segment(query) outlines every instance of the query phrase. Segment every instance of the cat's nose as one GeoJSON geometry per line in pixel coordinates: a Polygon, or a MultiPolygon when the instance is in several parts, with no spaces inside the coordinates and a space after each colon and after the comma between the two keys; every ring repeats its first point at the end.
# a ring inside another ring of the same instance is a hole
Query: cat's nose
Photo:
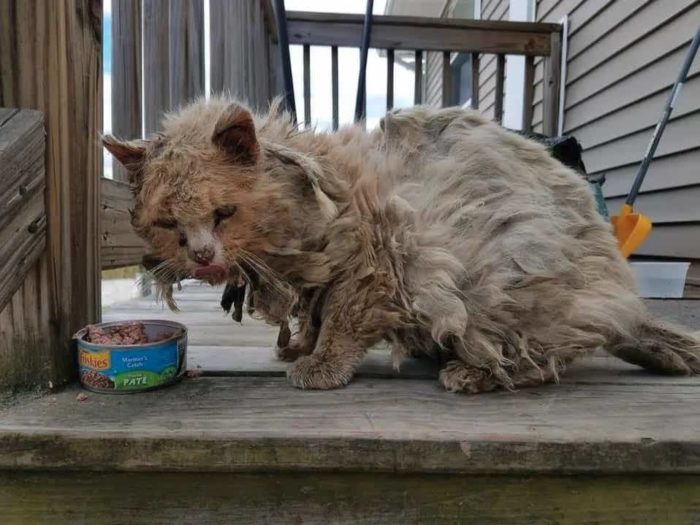
{"type": "Polygon", "coordinates": [[[203,265],[207,265],[211,262],[214,257],[214,251],[210,248],[205,248],[197,250],[193,250],[192,257],[196,263],[203,265]]]}

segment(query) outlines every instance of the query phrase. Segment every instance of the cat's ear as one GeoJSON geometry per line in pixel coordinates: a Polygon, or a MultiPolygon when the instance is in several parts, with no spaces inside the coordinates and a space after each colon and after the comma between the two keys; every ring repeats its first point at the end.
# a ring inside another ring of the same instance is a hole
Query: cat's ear
{"type": "Polygon", "coordinates": [[[146,141],[141,140],[123,141],[111,135],[107,135],[102,138],[102,142],[104,146],[114,157],[118,161],[128,170],[130,182],[135,183],[137,178],[140,173],[144,163],[147,150],[147,145],[146,141]]]}
{"type": "Polygon", "coordinates": [[[258,160],[260,148],[257,140],[254,122],[251,113],[244,108],[236,104],[231,104],[222,115],[216,124],[212,140],[221,150],[226,152],[234,162],[245,165],[254,165],[258,160]]]}

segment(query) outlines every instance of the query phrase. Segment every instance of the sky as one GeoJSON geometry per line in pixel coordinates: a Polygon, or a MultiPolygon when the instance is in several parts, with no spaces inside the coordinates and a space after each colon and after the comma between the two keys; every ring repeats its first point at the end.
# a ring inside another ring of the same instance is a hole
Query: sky
{"type": "MultiPolygon", "coordinates": [[[[330,129],[332,120],[331,75],[331,51],[329,47],[312,46],[310,55],[311,73],[312,126],[320,130],[330,129]]],[[[339,48],[339,118],[341,125],[351,123],[353,119],[359,69],[359,48],[339,48]]],[[[375,127],[386,110],[386,60],[377,50],[371,49],[368,54],[367,73],[367,128],[375,127]]],[[[111,129],[111,0],[103,0],[103,54],[104,130],[107,134],[111,129]]],[[[285,0],[286,10],[353,13],[364,14],[366,0],[285,0]]],[[[394,68],[394,107],[405,107],[413,104],[413,72],[396,62],[394,68]]],[[[301,46],[290,46],[290,52],[297,110],[300,120],[304,114],[303,91],[303,51],[301,46]]],[[[104,175],[111,178],[112,168],[111,156],[105,154],[104,175]]],[[[382,14],[387,0],[375,0],[373,14],[382,14]]],[[[209,75],[209,62],[207,57],[205,75],[209,75]]],[[[205,53],[209,52],[206,45],[205,53]]]]}

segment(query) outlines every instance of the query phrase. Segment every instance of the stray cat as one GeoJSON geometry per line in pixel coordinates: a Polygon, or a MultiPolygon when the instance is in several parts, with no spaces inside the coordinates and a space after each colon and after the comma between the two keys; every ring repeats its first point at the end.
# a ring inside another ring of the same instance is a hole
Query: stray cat
{"type": "Polygon", "coordinates": [[[166,292],[179,278],[192,277],[215,283],[246,281],[252,306],[269,321],[284,328],[289,318],[297,317],[300,331],[277,348],[279,358],[293,362],[287,376],[296,387],[322,389],[338,388],[350,382],[368,348],[384,339],[392,342],[395,359],[407,354],[429,354],[445,362],[438,379],[447,390],[472,393],[552,382],[571,360],[602,348],[624,360],[662,374],[700,373],[700,343],[693,335],[651,319],[634,290],[630,268],[620,254],[610,226],[598,214],[585,180],[549,156],[543,146],[510,132],[466,109],[417,107],[386,114],[379,129],[368,133],[355,125],[330,134],[298,130],[275,101],[267,115],[255,115],[238,102],[223,97],[198,101],[165,118],[163,131],[148,140],[122,141],[106,135],[103,145],[128,169],[136,203],[131,224],[164,262],[154,270],[166,292]]]}

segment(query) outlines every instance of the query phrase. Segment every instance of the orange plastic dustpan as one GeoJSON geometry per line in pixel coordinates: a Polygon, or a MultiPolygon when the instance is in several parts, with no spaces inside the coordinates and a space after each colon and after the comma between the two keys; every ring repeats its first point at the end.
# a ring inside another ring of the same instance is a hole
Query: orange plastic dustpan
{"type": "Polygon", "coordinates": [[[700,45],[700,27],[698,27],[678,76],[673,86],[672,92],[666,102],[662,116],[655,129],[653,136],[629,194],[619,214],[611,218],[614,231],[621,251],[624,257],[628,257],[645,241],[652,229],[652,224],[649,218],[639,213],[634,213],[633,205],[638,193],[664,129],[672,111],[695,55],[700,45]]]}
{"type": "Polygon", "coordinates": [[[615,235],[618,240],[619,247],[624,257],[629,257],[637,248],[641,246],[650,233],[652,228],[652,224],[649,218],[643,214],[635,213],[631,205],[624,204],[619,215],[611,217],[615,235]]]}

